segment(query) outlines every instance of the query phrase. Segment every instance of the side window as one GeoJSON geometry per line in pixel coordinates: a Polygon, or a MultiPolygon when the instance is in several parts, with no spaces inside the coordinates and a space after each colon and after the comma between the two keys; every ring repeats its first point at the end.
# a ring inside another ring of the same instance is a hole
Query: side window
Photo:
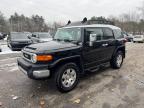
{"type": "Polygon", "coordinates": [[[102,40],[103,32],[101,28],[86,28],[86,34],[85,32],[86,37],[86,41],[90,41],[89,38],[90,40],[90,35],[93,34],[97,35],[96,36],[96,41],[98,41],[102,40]]]}
{"type": "Polygon", "coordinates": [[[103,30],[104,33],[103,40],[114,39],[113,33],[111,29],[105,28],[103,30]]]}

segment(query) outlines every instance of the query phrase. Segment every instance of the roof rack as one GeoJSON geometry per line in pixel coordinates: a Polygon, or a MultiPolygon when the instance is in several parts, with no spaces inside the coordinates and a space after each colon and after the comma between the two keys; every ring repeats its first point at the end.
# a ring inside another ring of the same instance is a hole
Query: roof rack
{"type": "Polygon", "coordinates": [[[85,25],[98,24],[102,24],[115,25],[114,22],[104,19],[92,20],[87,20],[86,16],[82,21],[74,22],[73,23],[69,20],[66,26],[74,26],[85,25]]]}

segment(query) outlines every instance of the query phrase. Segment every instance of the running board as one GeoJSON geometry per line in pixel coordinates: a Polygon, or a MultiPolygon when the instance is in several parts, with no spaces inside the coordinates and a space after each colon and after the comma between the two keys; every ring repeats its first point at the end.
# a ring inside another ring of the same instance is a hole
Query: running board
{"type": "Polygon", "coordinates": [[[94,72],[98,71],[101,67],[109,67],[110,66],[108,61],[107,63],[105,63],[98,65],[97,66],[86,69],[86,70],[90,72],[94,72]]]}
{"type": "Polygon", "coordinates": [[[101,68],[99,67],[96,68],[92,70],[89,71],[91,72],[95,72],[99,70],[101,68]]]}

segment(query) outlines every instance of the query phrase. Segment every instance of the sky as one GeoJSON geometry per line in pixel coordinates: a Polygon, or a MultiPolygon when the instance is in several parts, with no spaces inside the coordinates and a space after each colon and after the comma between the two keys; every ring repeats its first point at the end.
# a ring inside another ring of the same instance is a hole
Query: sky
{"type": "Polygon", "coordinates": [[[78,20],[82,20],[85,17],[89,18],[93,16],[100,16],[109,17],[110,15],[117,16],[123,13],[134,11],[136,8],[141,6],[144,0],[0,0],[0,10],[4,15],[7,18],[15,12],[20,13],[18,14],[23,14],[26,16],[32,16],[33,14],[37,14],[42,16],[44,17],[46,21],[51,22],[57,21],[62,22],[66,22],[69,20],[74,21],[78,20]]]}

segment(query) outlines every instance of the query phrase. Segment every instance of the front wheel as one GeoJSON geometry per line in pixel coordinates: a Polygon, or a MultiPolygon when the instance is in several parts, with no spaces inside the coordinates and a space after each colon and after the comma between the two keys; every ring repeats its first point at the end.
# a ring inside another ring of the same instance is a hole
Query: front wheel
{"type": "Polygon", "coordinates": [[[63,65],[57,69],[59,70],[56,71],[55,78],[55,82],[57,87],[60,92],[68,92],[72,90],[74,88],[75,88],[78,83],[79,79],[79,69],[75,63],[69,63],[64,65],[63,65]]]}
{"type": "Polygon", "coordinates": [[[123,55],[122,51],[119,51],[112,57],[111,62],[111,67],[115,69],[119,69],[122,65],[123,61],[123,55]]]}

